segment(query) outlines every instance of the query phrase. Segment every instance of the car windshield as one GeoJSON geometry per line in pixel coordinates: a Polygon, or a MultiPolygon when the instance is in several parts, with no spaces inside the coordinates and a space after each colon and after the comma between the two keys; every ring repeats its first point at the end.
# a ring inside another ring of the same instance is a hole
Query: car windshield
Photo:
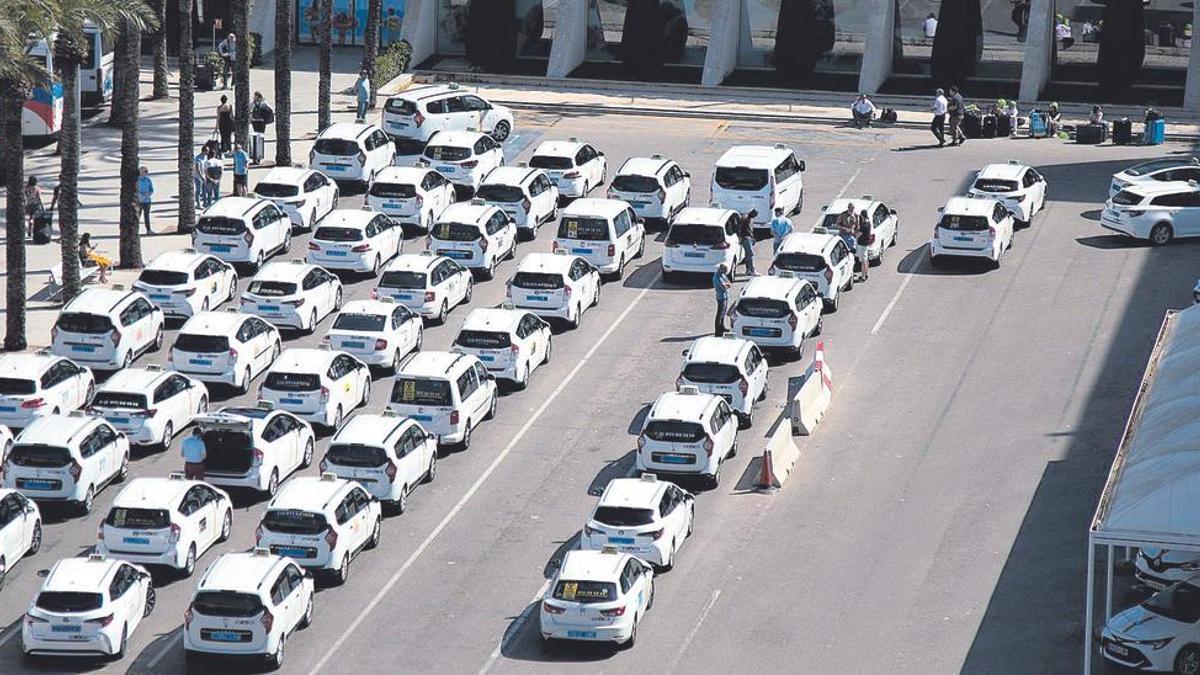
{"type": "Polygon", "coordinates": [[[477,197],[489,202],[512,203],[519,202],[525,198],[524,192],[519,187],[507,185],[492,184],[481,186],[476,194],[477,197]]]}
{"type": "Polygon", "coordinates": [[[59,330],[72,333],[95,334],[103,334],[113,330],[112,321],[107,316],[75,312],[61,313],[54,326],[59,330]]]}
{"type": "Polygon", "coordinates": [[[1112,202],[1115,204],[1125,206],[1131,206],[1139,204],[1142,200],[1142,196],[1129,191],[1121,191],[1112,197],[1112,202]]]}
{"type": "Polygon", "coordinates": [[[317,228],[313,235],[312,239],[319,240],[340,242],[359,241],[363,239],[363,231],[356,228],[329,226],[322,226],[317,228]]]}
{"type": "Polygon", "coordinates": [[[163,529],[171,526],[169,514],[166,510],[159,509],[127,508],[114,507],[109,512],[104,522],[110,526],[123,529],[163,529]]]}
{"type": "Polygon", "coordinates": [[[464,347],[482,349],[498,349],[510,347],[511,342],[510,335],[505,332],[462,330],[455,339],[454,344],[464,347]]]}
{"type": "Polygon", "coordinates": [[[416,185],[399,183],[388,183],[374,182],[368,190],[369,195],[374,197],[394,199],[409,199],[416,196],[416,185]]]}
{"type": "Polygon", "coordinates": [[[443,380],[437,380],[400,377],[394,383],[392,392],[391,401],[397,403],[415,405],[446,406],[451,405],[451,395],[450,382],[443,380]]]}
{"type": "Polygon", "coordinates": [[[413,289],[424,289],[426,286],[426,274],[423,272],[399,271],[385,271],[381,277],[378,286],[386,288],[413,289]]]}
{"type": "Polygon", "coordinates": [[[466,242],[475,241],[481,238],[480,228],[474,225],[470,225],[458,223],[450,223],[444,222],[436,225],[431,236],[436,239],[444,241],[455,241],[466,242]]]}
{"type": "Polygon", "coordinates": [[[42,444],[19,443],[13,447],[8,459],[16,466],[29,467],[56,468],[67,466],[72,463],[72,456],[67,448],[42,444]]]}
{"type": "Polygon", "coordinates": [[[554,588],[553,597],[559,600],[584,604],[610,602],[616,599],[616,585],[608,582],[561,580],[554,588]]]}
{"type": "Polygon", "coordinates": [[[611,185],[612,189],[620,192],[643,193],[651,193],[656,192],[661,188],[658,182],[654,177],[635,175],[619,175],[613,178],[611,185]]]}
{"type": "Polygon", "coordinates": [[[819,255],[807,253],[784,252],[776,255],[773,263],[776,268],[788,271],[803,272],[818,272],[824,270],[826,266],[825,259],[819,255]]]}
{"type": "Polygon", "coordinates": [[[463,147],[436,145],[431,145],[426,147],[424,154],[427,158],[435,161],[450,162],[462,161],[471,157],[473,151],[469,148],[463,147]]]}
{"type": "Polygon", "coordinates": [[[79,613],[99,609],[103,603],[103,596],[98,593],[57,591],[42,591],[38,596],[35,604],[39,609],[56,613],[79,613]]]}
{"type": "Polygon", "coordinates": [[[551,290],[564,288],[565,283],[563,277],[559,274],[524,272],[518,272],[514,276],[511,282],[512,287],[540,290],[551,290]]]}
{"type": "Polygon", "coordinates": [[[335,156],[351,156],[360,153],[360,146],[353,140],[345,139],[325,138],[316,140],[313,149],[316,154],[335,156]]]}
{"type": "Polygon", "coordinates": [[[375,332],[384,330],[386,325],[387,317],[382,315],[361,313],[341,313],[337,317],[332,328],[341,330],[354,331],[364,331],[375,332]]]}
{"type": "Polygon", "coordinates": [[[293,197],[299,194],[298,186],[294,185],[260,182],[255,187],[255,191],[259,196],[267,198],[280,198],[293,197]]]}
{"type": "Polygon", "coordinates": [[[647,509],[624,507],[599,506],[593,516],[593,520],[603,524],[618,527],[630,527],[650,524],[654,522],[653,510],[647,509]]]}
{"type": "Polygon", "coordinates": [[[1164,169],[1182,166],[1193,166],[1185,162],[1181,162],[1176,158],[1171,159],[1163,159],[1153,160],[1138,164],[1125,170],[1124,173],[1131,176],[1142,176],[1164,169]]]}
{"type": "Polygon", "coordinates": [[[654,441],[692,443],[702,440],[706,435],[702,426],[698,423],[669,420],[653,420],[647,424],[645,435],[654,441]]]}
{"type": "Polygon", "coordinates": [[[250,294],[268,297],[277,297],[288,296],[296,293],[297,287],[295,283],[287,282],[258,280],[253,280],[247,290],[250,294]]]}
{"type": "Polygon", "coordinates": [[[942,218],[939,224],[940,227],[948,230],[963,231],[983,231],[989,229],[989,224],[988,219],[984,216],[975,216],[957,215],[945,214],[942,218]]]}
{"type": "Polygon", "coordinates": [[[331,445],[325,456],[328,461],[338,465],[354,467],[380,467],[388,460],[385,450],[379,447],[361,444],[336,443],[331,445]]]}
{"type": "Polygon", "coordinates": [[[263,386],[268,389],[280,391],[313,391],[320,388],[320,378],[317,374],[303,373],[291,373],[274,371],[267,374],[263,386]]]}
{"type": "Polygon", "coordinates": [[[262,527],[275,532],[290,534],[318,534],[327,528],[326,518],[321,514],[297,509],[272,509],[266,511],[262,519],[262,527]]]}
{"type": "Polygon", "coordinates": [[[689,245],[712,246],[725,242],[725,233],[722,227],[689,224],[675,224],[670,227],[666,241],[666,245],[689,245]]]}
{"type": "Polygon", "coordinates": [[[384,108],[386,112],[407,116],[411,116],[417,112],[417,106],[414,101],[398,98],[394,98],[386,101],[384,108]]]}
{"type": "Polygon", "coordinates": [[[119,392],[100,391],[95,394],[92,404],[94,407],[142,410],[146,408],[146,396],[142,394],[119,392]]]}
{"type": "Polygon", "coordinates": [[[227,337],[210,335],[179,333],[172,348],[187,352],[198,353],[224,353],[229,351],[229,342],[227,337]]]}
{"type": "Polygon", "coordinates": [[[702,363],[696,362],[686,364],[683,370],[683,375],[686,380],[696,383],[709,384],[730,384],[739,380],[741,375],[737,367],[729,364],[709,363],[702,363]]]}
{"type": "Polygon", "coordinates": [[[766,187],[768,183],[768,172],[764,169],[753,169],[745,167],[717,167],[715,174],[715,180],[718,186],[724,189],[733,190],[758,191],[766,187]]]}
{"type": "Polygon", "coordinates": [[[571,239],[585,241],[607,241],[609,237],[608,223],[605,219],[571,216],[562,218],[558,230],[557,237],[561,239],[571,239]]]}
{"type": "Polygon", "coordinates": [[[1177,584],[1151,596],[1142,606],[1147,610],[1178,622],[1193,624],[1200,621],[1200,587],[1185,582],[1177,584]]]}
{"type": "Polygon", "coordinates": [[[199,591],[192,600],[191,609],[197,613],[208,616],[239,617],[252,617],[262,613],[264,608],[259,598],[253,594],[224,591],[199,591]]]}
{"type": "Polygon", "coordinates": [[[189,274],[185,272],[168,270],[146,269],[140,273],[138,279],[141,283],[154,286],[173,286],[186,284],[189,280],[189,274]]]}
{"type": "Polygon", "coordinates": [[[236,219],[217,216],[204,216],[197,222],[196,230],[201,233],[213,235],[238,235],[243,234],[246,230],[245,223],[240,219],[236,219]]]}
{"type": "Polygon", "coordinates": [[[549,156],[536,155],[531,157],[528,163],[530,167],[551,170],[567,170],[573,168],[573,162],[571,158],[567,157],[549,156]]]}
{"type": "Polygon", "coordinates": [[[34,381],[14,378],[0,378],[0,395],[26,395],[36,393],[36,385],[34,381]]]}
{"type": "Polygon", "coordinates": [[[1018,183],[1014,180],[986,179],[979,179],[974,184],[974,189],[979,191],[995,193],[1008,192],[1013,192],[1018,190],[1018,183]]]}
{"type": "Polygon", "coordinates": [[[759,318],[783,318],[791,312],[787,304],[781,300],[766,298],[740,298],[737,303],[735,311],[740,315],[759,318]]]}

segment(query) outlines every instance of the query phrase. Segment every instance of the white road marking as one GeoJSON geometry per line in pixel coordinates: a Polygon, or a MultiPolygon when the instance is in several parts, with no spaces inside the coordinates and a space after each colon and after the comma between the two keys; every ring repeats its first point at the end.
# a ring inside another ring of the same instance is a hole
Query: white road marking
{"type": "Polygon", "coordinates": [[[147,665],[147,670],[153,671],[157,665],[174,647],[178,643],[182,641],[182,631],[180,630],[177,636],[167,641],[163,648],[153,657],[147,665]]]}
{"type": "Polygon", "coordinates": [[[629,304],[550,395],[526,422],[462,497],[405,561],[389,580],[355,618],[333,645],[309,672],[313,675],[319,672],[365,619],[379,604],[401,578],[457,515],[548,408],[573,380],[596,352],[651,289],[647,285],[629,304]]]}
{"type": "Polygon", "coordinates": [[[896,305],[901,296],[911,281],[916,271],[924,261],[924,259],[928,253],[928,248],[925,248],[921,255],[915,263],[913,268],[906,274],[904,279],[874,325],[870,332],[871,336],[877,334],[888,317],[896,305]]]}
{"type": "Polygon", "coordinates": [[[540,607],[540,601],[549,587],[553,577],[545,581],[533,598],[526,604],[526,608],[513,624],[514,628],[506,633],[500,642],[479,671],[480,675],[487,673],[501,655],[504,648],[517,638],[523,631],[533,609],[540,607]]]}
{"type": "MultiPolygon", "coordinates": [[[[843,196],[853,183],[862,171],[866,164],[865,162],[863,165],[859,166],[835,196],[829,201],[832,202],[843,197],[843,196]]],[[[814,223],[813,227],[820,226],[823,221],[826,214],[823,212],[814,223]]]]}
{"type": "Polygon", "coordinates": [[[721,593],[721,589],[715,589],[709,601],[704,607],[698,617],[697,621],[680,646],[666,670],[666,672],[673,672],[691,644],[709,613],[717,601],[721,593]]]}

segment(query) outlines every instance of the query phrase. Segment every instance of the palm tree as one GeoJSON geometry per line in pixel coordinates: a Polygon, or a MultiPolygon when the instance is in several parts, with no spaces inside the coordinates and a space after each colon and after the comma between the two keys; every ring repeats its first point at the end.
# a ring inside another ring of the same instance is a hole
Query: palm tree
{"type": "Polygon", "coordinates": [[[288,166],[292,163],[290,142],[291,138],[290,120],[291,112],[291,68],[292,58],[293,2],[277,2],[276,8],[274,82],[275,90],[275,127],[276,139],[275,162],[276,166],[288,166]]]}
{"type": "Polygon", "coordinates": [[[379,35],[382,10],[382,0],[368,0],[368,13],[364,35],[365,45],[362,67],[367,71],[370,83],[370,102],[369,107],[373,109],[376,104],[376,97],[378,86],[375,76],[380,37],[379,35]]]}
{"type": "Polygon", "coordinates": [[[153,48],[153,90],[152,97],[156,99],[169,97],[167,55],[167,38],[166,15],[167,0],[153,0],[153,6],[157,29],[152,32],[153,48]]]}
{"type": "Polygon", "coordinates": [[[122,28],[116,47],[113,70],[121,71],[126,85],[119,100],[114,96],[112,110],[119,111],[121,122],[121,134],[119,248],[119,267],[127,269],[142,267],[142,261],[138,217],[136,187],[139,166],[138,107],[140,97],[139,86],[139,68],[141,31],[134,23],[126,22],[122,28]]]}
{"type": "Polygon", "coordinates": [[[322,131],[332,123],[331,98],[332,27],[332,0],[317,0],[319,4],[319,35],[320,45],[319,50],[318,131],[322,131]]]}
{"type": "Polygon", "coordinates": [[[179,112],[177,162],[179,204],[177,232],[191,232],[194,228],[196,219],[195,206],[195,186],[192,179],[192,164],[194,152],[194,57],[192,27],[193,0],[179,0],[179,28],[180,32],[179,65],[179,112]]]}
{"type": "Polygon", "coordinates": [[[248,146],[248,134],[250,103],[249,65],[251,48],[248,30],[248,20],[250,0],[234,0],[232,4],[233,10],[233,22],[238,46],[233,73],[234,85],[235,140],[244,148],[248,146]]]}
{"type": "Polygon", "coordinates": [[[157,26],[155,15],[142,0],[57,0],[61,17],[54,46],[55,61],[62,78],[64,98],[62,141],[59,145],[61,157],[60,197],[58,202],[61,252],[63,266],[62,281],[64,299],[68,300],[80,292],[80,277],[78,249],[78,183],[80,162],[80,119],[78,106],[79,82],[79,69],[86,56],[89,37],[84,32],[84,24],[88,21],[108,36],[128,22],[140,29],[157,26]]]}

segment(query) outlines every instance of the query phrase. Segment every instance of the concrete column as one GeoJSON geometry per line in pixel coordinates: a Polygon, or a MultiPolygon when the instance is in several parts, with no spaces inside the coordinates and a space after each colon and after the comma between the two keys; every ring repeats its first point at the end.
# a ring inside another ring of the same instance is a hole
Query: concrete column
{"type": "MultiPolygon", "coordinates": [[[[275,28],[276,0],[253,0],[250,11],[248,31],[260,33],[262,41],[261,50],[264,57],[275,50],[275,28]]],[[[295,2],[295,0],[277,0],[281,2],[295,2]]]]}
{"type": "MultiPolygon", "coordinates": [[[[1200,46],[1194,35],[1190,49],[1188,69],[1185,84],[1184,107],[1194,110],[1200,109],[1200,46]]],[[[1200,2],[1194,3],[1192,23],[1194,27],[1200,26],[1200,2]]]]}
{"type": "Polygon", "coordinates": [[[566,78],[584,61],[587,51],[588,5],[587,0],[559,0],[553,31],[551,49],[546,76],[552,78],[566,78]]]}
{"type": "Polygon", "coordinates": [[[702,78],[702,85],[706,87],[715,87],[720,85],[736,67],[739,57],[742,29],[743,0],[723,2],[714,7],[702,78]]]}
{"type": "Polygon", "coordinates": [[[1039,100],[1042,91],[1050,81],[1054,55],[1054,16],[1055,4],[1054,0],[1033,0],[1031,8],[1023,61],[1022,74],[1019,92],[1019,99],[1024,102],[1033,102],[1039,100]]]}
{"type": "Polygon", "coordinates": [[[858,90],[863,93],[874,94],[882,87],[892,72],[893,64],[896,2],[892,0],[875,0],[876,10],[871,14],[866,36],[863,61],[861,69],[858,90]]]}
{"type": "Polygon", "coordinates": [[[412,50],[410,64],[414,67],[429,58],[436,52],[437,42],[437,11],[436,0],[408,0],[405,4],[405,14],[401,28],[400,37],[411,45],[412,50]]]}
{"type": "Polygon", "coordinates": [[[751,65],[755,59],[748,4],[749,0],[736,0],[740,6],[739,15],[739,22],[738,65],[751,65]]]}

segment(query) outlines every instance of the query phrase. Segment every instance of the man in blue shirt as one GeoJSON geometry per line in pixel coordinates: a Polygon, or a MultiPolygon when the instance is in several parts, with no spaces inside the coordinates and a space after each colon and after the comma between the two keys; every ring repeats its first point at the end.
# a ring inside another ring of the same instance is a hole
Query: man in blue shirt
{"type": "Polygon", "coordinates": [[[365,69],[360,72],[359,77],[355,84],[357,107],[356,121],[361,122],[365,121],[366,116],[370,100],[370,95],[371,87],[368,73],[365,69]]]}
{"type": "Polygon", "coordinates": [[[232,155],[233,161],[233,194],[236,196],[245,196],[248,191],[248,176],[249,156],[240,145],[235,143],[232,155]]]}
{"type": "Polygon", "coordinates": [[[728,268],[723,262],[713,275],[712,280],[716,302],[716,311],[714,327],[714,335],[719,338],[725,334],[725,318],[729,295],[729,289],[732,285],[728,268]]]}
{"type": "Polygon", "coordinates": [[[139,210],[144,221],[145,228],[147,234],[153,234],[150,224],[150,214],[154,189],[153,181],[149,176],[147,168],[143,166],[139,170],[139,176],[137,180],[137,194],[139,210]]]}
{"type": "Polygon", "coordinates": [[[203,480],[206,457],[206,447],[201,435],[201,430],[197,428],[193,430],[192,434],[183,440],[181,447],[181,453],[185,463],[185,478],[192,480],[203,480]]]}
{"type": "Polygon", "coordinates": [[[791,220],[783,216],[784,211],[782,207],[776,207],[774,212],[775,216],[770,223],[770,227],[773,237],[773,251],[777,252],[784,238],[789,234],[793,232],[793,226],[791,220]]]}

